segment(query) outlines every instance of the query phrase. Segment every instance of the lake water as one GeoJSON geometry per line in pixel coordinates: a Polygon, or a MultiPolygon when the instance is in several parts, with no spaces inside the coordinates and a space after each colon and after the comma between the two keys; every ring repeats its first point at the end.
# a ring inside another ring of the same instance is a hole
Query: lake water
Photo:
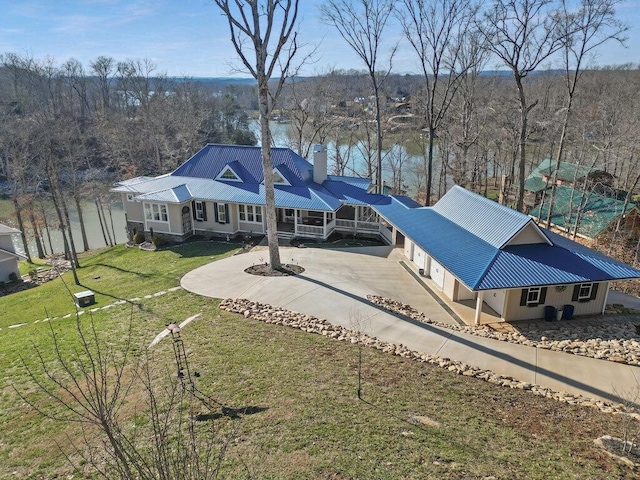
{"type": "MultiPolygon", "coordinates": [[[[410,155],[404,145],[396,144],[391,149],[383,151],[383,180],[390,186],[393,182],[393,174],[389,162],[390,157],[403,158],[402,184],[406,186],[408,195],[415,195],[417,188],[417,176],[412,166],[422,165],[424,161],[423,156],[410,155]]],[[[363,141],[351,147],[350,153],[347,145],[340,145],[340,151],[343,159],[349,158],[345,174],[349,176],[365,176],[367,171],[364,153],[367,150],[363,141]]],[[[291,142],[288,136],[289,124],[270,122],[273,144],[277,147],[286,147],[291,148],[291,142]]],[[[437,146],[436,144],[432,188],[436,190],[440,173],[437,146]]],[[[332,162],[335,157],[336,147],[335,143],[331,142],[326,145],[328,154],[329,170],[333,168],[332,162]]],[[[259,144],[261,138],[259,120],[252,120],[249,126],[256,136],[259,144]]],[[[451,177],[447,176],[447,180],[451,186],[451,177]]]]}
{"type": "MultiPolygon", "coordinates": [[[[105,243],[97,213],[97,209],[95,203],[86,203],[83,207],[83,217],[87,236],[90,248],[104,247],[105,243]]],[[[125,226],[125,215],[120,202],[115,202],[112,208],[113,223],[116,243],[123,243],[127,241],[125,226]]],[[[71,226],[73,237],[77,251],[81,252],[83,247],[78,215],[74,207],[69,209],[71,226]]],[[[55,254],[64,252],[63,242],[61,233],[58,229],[51,228],[52,225],[57,225],[57,221],[53,215],[48,220],[50,223],[50,233],[55,254]]],[[[37,249],[34,241],[29,241],[29,250],[32,256],[37,256],[37,249]]],[[[15,240],[17,249],[19,252],[23,253],[22,240],[17,236],[15,240]]],[[[42,240],[49,252],[49,242],[46,232],[43,232],[43,236],[42,240]]],[[[109,230],[112,236],[109,214],[105,209],[105,213],[109,230]]]]}

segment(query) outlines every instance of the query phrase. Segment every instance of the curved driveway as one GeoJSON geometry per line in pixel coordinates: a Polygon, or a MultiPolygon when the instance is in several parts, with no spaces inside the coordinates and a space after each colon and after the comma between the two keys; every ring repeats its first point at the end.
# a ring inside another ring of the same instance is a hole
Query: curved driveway
{"type": "Polygon", "coordinates": [[[399,263],[403,258],[402,253],[389,247],[372,247],[353,249],[346,251],[309,248],[305,249],[280,247],[281,262],[298,264],[305,268],[305,273],[292,277],[264,277],[245,274],[244,268],[268,260],[268,251],[262,248],[211,263],[188,273],[181,280],[182,287],[197,294],[217,298],[244,298],[312,315],[349,328],[358,329],[387,342],[400,343],[414,350],[457,360],[507,376],[560,391],[566,391],[594,398],[617,400],[616,392],[629,392],[638,386],[640,368],[611,362],[503,342],[451,331],[401,318],[372,305],[366,298],[367,294],[379,295],[404,302],[423,312],[434,321],[456,323],[449,315],[399,263]]]}

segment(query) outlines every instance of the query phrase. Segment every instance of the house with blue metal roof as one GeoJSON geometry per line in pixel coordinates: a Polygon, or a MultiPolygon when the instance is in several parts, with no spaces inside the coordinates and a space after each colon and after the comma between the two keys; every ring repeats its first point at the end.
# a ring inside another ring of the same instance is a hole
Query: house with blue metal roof
{"type": "MultiPolygon", "coordinates": [[[[238,235],[266,233],[265,194],[260,147],[208,144],[172,172],[158,177],[140,177],[119,182],[112,190],[121,194],[127,217],[127,228],[130,233],[139,232],[163,236],[173,241],[181,241],[193,235],[231,237],[238,235]]],[[[326,238],[336,231],[358,234],[388,235],[389,230],[381,225],[370,205],[385,197],[369,193],[370,179],[331,175],[327,174],[327,152],[321,145],[314,149],[313,165],[287,148],[272,148],[275,194],[279,237],[326,238]]]]}
{"type": "MultiPolygon", "coordinates": [[[[371,194],[369,179],[327,175],[327,151],[319,145],[314,152],[313,165],[287,148],[272,148],[279,237],[327,238],[333,232],[378,236],[390,244],[403,247],[405,255],[421,274],[431,278],[433,285],[453,302],[472,302],[475,306],[475,321],[480,324],[483,308],[489,308],[505,321],[542,318],[561,307],[565,316],[603,313],[611,282],[640,277],[640,271],[539,227],[532,218],[456,185],[432,207],[423,207],[408,197],[371,194]]],[[[122,194],[129,231],[159,234],[180,242],[193,234],[207,237],[265,233],[265,198],[260,147],[207,145],[171,173],[155,177],[140,177],[119,182],[112,191],[122,194]]]]}
{"type": "Polygon", "coordinates": [[[373,208],[392,229],[392,239],[396,245],[403,244],[405,256],[424,275],[430,277],[435,287],[454,302],[475,302],[475,322],[480,324],[484,305],[488,306],[504,321],[543,318],[562,308],[564,316],[599,314],[604,311],[610,284],[615,281],[640,278],[640,271],[538,226],[532,218],[456,185],[432,207],[419,207],[394,200],[373,204],[373,208]]]}

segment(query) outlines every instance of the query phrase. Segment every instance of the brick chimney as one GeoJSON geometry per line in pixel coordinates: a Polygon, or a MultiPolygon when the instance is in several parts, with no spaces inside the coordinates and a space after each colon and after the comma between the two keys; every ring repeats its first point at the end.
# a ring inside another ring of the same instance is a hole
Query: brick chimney
{"type": "Polygon", "coordinates": [[[313,181],[318,184],[322,184],[327,178],[327,152],[325,148],[322,144],[318,144],[313,146],[313,181]]]}

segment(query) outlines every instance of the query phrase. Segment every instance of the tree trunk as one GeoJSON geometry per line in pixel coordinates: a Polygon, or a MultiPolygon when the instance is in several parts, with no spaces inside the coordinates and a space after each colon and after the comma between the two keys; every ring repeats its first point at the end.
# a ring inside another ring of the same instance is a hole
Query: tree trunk
{"type": "Polygon", "coordinates": [[[425,206],[429,206],[431,201],[432,189],[433,162],[434,152],[435,129],[429,127],[428,142],[427,150],[426,181],[426,191],[425,206]]]}
{"type": "Polygon", "coordinates": [[[32,259],[30,255],[27,239],[24,230],[24,223],[22,217],[21,210],[22,210],[17,198],[17,192],[14,191],[12,195],[12,199],[17,220],[25,253],[28,262],[32,264],[32,259]]]}
{"type": "Polygon", "coordinates": [[[281,267],[278,243],[276,210],[275,203],[275,195],[273,175],[273,164],[271,154],[271,135],[269,123],[269,104],[268,79],[264,78],[259,79],[259,91],[260,113],[261,137],[262,138],[261,147],[262,163],[264,176],[265,194],[265,200],[266,206],[265,210],[268,244],[269,250],[270,268],[273,270],[281,267]]]}
{"type": "Polygon", "coordinates": [[[103,221],[99,203],[97,197],[95,200],[96,209],[101,229],[105,243],[105,246],[109,246],[109,242],[107,240],[107,236],[105,231],[105,227],[103,221]]]}
{"type": "Polygon", "coordinates": [[[33,209],[33,204],[28,212],[29,218],[34,234],[34,238],[38,254],[38,258],[42,259],[45,258],[45,252],[43,251],[43,247],[41,239],[40,231],[38,227],[33,209]]]}
{"type": "Polygon", "coordinates": [[[561,132],[555,164],[555,170],[552,177],[550,197],[549,198],[549,206],[546,221],[546,229],[550,228],[551,219],[553,215],[553,211],[557,185],[557,175],[560,167],[569,121],[569,116],[572,105],[573,96],[570,95],[564,117],[561,132]]]}
{"type": "Polygon", "coordinates": [[[376,124],[376,136],[377,146],[376,150],[377,154],[376,159],[377,170],[376,183],[376,193],[381,194],[383,193],[382,166],[382,153],[383,143],[381,121],[379,90],[379,86],[374,72],[372,75],[372,80],[374,88],[376,124]]]}
{"type": "Polygon", "coordinates": [[[46,232],[51,254],[52,254],[53,256],[54,252],[51,235],[46,214],[46,212],[42,203],[40,203],[41,213],[42,211],[43,220],[46,232]]]}
{"type": "Polygon", "coordinates": [[[525,176],[526,154],[527,125],[528,121],[528,112],[524,87],[522,84],[522,80],[517,74],[515,76],[519,94],[521,114],[520,119],[519,153],[519,167],[518,171],[519,175],[518,191],[517,195],[516,210],[522,212],[524,205],[524,192],[525,176]]]}
{"type": "Polygon", "coordinates": [[[68,232],[72,266],[76,267],[80,267],[78,259],[72,232],[70,218],[68,209],[62,192],[60,192],[60,199],[62,210],[66,223],[67,230],[68,232]]]}
{"type": "Polygon", "coordinates": [[[83,218],[83,213],[81,205],[79,196],[74,191],[74,199],[77,210],[82,239],[83,243],[83,247],[85,252],[89,250],[89,245],[83,218]]]}

